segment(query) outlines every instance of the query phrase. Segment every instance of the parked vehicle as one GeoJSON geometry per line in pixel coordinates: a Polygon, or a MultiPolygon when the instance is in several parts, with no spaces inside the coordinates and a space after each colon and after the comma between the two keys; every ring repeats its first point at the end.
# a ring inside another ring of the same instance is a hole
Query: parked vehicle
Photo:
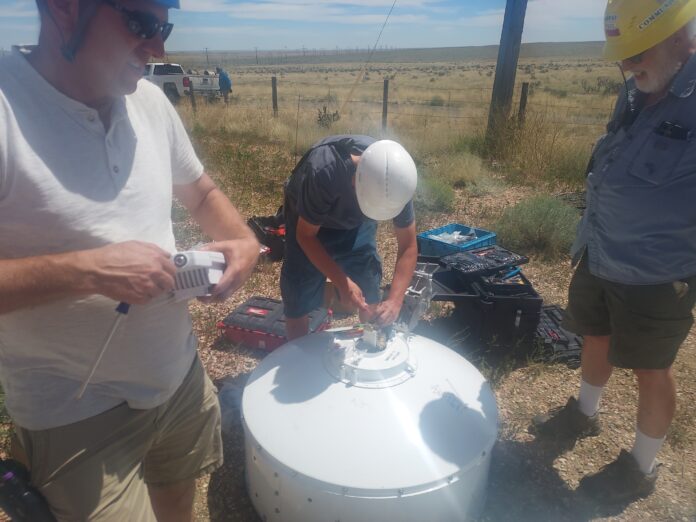
{"type": "Polygon", "coordinates": [[[201,73],[190,69],[188,72],[191,84],[191,88],[196,95],[201,95],[210,99],[220,96],[219,85],[219,79],[215,72],[205,70],[201,73]]]}
{"type": "Polygon", "coordinates": [[[169,63],[148,63],[145,67],[143,77],[161,88],[165,94],[173,104],[176,104],[182,96],[187,96],[191,88],[191,80],[184,72],[183,68],[179,64],[169,63]]]}

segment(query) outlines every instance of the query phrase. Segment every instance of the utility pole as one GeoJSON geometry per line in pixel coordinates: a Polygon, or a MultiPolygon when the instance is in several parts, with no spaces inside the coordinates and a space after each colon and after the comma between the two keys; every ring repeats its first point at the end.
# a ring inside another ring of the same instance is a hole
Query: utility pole
{"type": "Polygon", "coordinates": [[[209,62],[208,49],[206,46],[205,50],[206,56],[206,62],[208,68],[209,66],[209,62]]]}
{"type": "Polygon", "coordinates": [[[258,57],[258,47],[255,47],[256,61],[257,66],[259,64],[258,57]]]}
{"type": "Polygon", "coordinates": [[[510,111],[515,82],[516,72],[527,5],[527,0],[507,0],[501,37],[489,115],[486,143],[490,144],[497,135],[499,130],[498,126],[506,121],[510,111]]]}
{"type": "Polygon", "coordinates": [[[388,107],[389,80],[388,78],[384,79],[383,96],[383,102],[382,125],[382,130],[384,134],[387,129],[388,107]]]}

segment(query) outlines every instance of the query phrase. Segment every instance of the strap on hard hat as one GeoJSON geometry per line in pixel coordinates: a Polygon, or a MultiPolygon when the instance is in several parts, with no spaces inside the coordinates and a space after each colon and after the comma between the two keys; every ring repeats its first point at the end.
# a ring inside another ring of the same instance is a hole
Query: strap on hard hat
{"type": "Polygon", "coordinates": [[[77,27],[69,41],[61,46],[61,51],[65,59],[69,62],[73,62],[76,54],[84,39],[88,23],[96,13],[100,0],[79,0],[79,10],[77,27]]]}

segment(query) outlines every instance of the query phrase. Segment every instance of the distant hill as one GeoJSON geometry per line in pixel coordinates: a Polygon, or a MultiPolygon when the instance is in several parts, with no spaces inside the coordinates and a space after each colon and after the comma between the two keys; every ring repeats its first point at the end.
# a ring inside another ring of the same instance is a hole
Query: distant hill
{"type": "MultiPolygon", "coordinates": [[[[168,60],[193,66],[242,65],[325,64],[332,63],[358,63],[367,61],[368,49],[340,49],[334,50],[310,49],[302,50],[256,51],[211,51],[207,53],[200,51],[185,51],[168,53],[168,60]]],[[[378,49],[372,56],[371,63],[423,63],[497,60],[498,45],[482,46],[408,49],[378,49]]],[[[522,44],[520,55],[521,59],[568,58],[596,59],[601,57],[603,42],[550,42],[548,43],[528,43],[522,44]]]]}

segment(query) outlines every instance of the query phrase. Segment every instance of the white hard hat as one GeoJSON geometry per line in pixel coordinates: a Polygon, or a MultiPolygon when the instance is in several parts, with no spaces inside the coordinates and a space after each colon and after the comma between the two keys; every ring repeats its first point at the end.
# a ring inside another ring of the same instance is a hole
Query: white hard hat
{"type": "Polygon", "coordinates": [[[397,216],[412,198],[415,192],[417,181],[417,170],[414,162],[410,155],[400,144],[390,140],[381,140],[370,145],[363,153],[357,167],[355,185],[357,199],[362,213],[369,218],[380,221],[392,219],[397,216]]]}

